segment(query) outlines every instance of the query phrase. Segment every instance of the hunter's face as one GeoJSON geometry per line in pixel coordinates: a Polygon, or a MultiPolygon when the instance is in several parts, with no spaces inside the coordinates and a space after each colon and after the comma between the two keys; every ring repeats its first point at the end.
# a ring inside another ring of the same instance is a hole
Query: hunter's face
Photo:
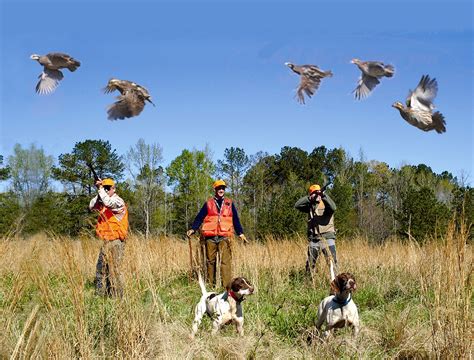
{"type": "Polygon", "coordinates": [[[215,189],[216,196],[221,197],[223,197],[225,193],[225,187],[222,186],[215,189]]]}
{"type": "Polygon", "coordinates": [[[111,196],[115,193],[115,186],[104,186],[104,189],[110,197],[111,196]]]}

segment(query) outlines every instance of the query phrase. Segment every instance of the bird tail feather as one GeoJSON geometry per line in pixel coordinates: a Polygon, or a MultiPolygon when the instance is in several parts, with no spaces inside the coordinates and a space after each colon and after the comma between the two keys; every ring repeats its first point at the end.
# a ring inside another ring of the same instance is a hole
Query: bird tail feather
{"type": "Polygon", "coordinates": [[[72,60],[72,64],[69,65],[68,68],[71,72],[74,72],[81,64],[80,62],[74,59],[72,60]]]}
{"type": "Polygon", "coordinates": [[[440,112],[435,112],[432,117],[434,128],[436,131],[436,132],[440,134],[446,132],[446,128],[445,124],[446,124],[444,117],[440,112]]]}

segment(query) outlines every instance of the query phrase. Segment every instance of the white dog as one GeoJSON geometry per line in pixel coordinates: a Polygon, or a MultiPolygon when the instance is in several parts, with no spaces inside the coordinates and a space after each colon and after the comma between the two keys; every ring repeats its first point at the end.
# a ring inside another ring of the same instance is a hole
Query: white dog
{"type": "Polygon", "coordinates": [[[316,328],[319,330],[324,323],[326,323],[326,328],[324,333],[324,337],[328,337],[334,328],[341,328],[347,326],[352,326],[354,335],[358,335],[360,328],[360,324],[357,306],[352,299],[352,292],[356,290],[356,282],[354,276],[349,273],[341,273],[331,283],[331,292],[335,295],[331,295],[322,300],[318,309],[318,319],[316,323],[316,328]]]}
{"type": "Polygon", "coordinates": [[[207,292],[204,282],[200,274],[198,274],[200,287],[202,292],[202,296],[195,308],[195,316],[192,327],[192,332],[190,336],[192,339],[197,332],[203,316],[207,313],[213,320],[213,325],[212,334],[216,334],[222,325],[232,322],[235,323],[237,331],[240,336],[244,335],[243,326],[244,321],[243,314],[242,302],[245,298],[245,295],[251,295],[255,290],[248,280],[243,277],[234,278],[229,285],[226,291],[220,294],[213,292],[207,292]]]}

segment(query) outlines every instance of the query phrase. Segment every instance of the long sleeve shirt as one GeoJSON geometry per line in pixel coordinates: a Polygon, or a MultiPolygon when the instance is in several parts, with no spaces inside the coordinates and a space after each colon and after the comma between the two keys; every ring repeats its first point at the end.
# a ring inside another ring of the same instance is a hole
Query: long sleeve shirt
{"type": "Polygon", "coordinates": [[[321,236],[328,239],[335,239],[334,214],[336,210],[336,205],[332,199],[326,194],[324,194],[321,199],[321,203],[311,203],[309,197],[305,196],[296,201],[295,208],[300,211],[308,214],[308,238],[312,241],[317,241],[321,236]]]}
{"type": "MultiPolygon", "coordinates": [[[[208,213],[207,208],[207,201],[201,209],[197,215],[191,227],[196,232],[200,227],[208,213]]],[[[243,229],[235,206],[232,201],[232,214],[233,226],[235,231],[237,235],[243,234],[243,229]]],[[[215,198],[219,208],[222,206],[223,198],[215,198]]]]}
{"type": "Polygon", "coordinates": [[[100,206],[99,197],[100,197],[102,204],[111,210],[115,214],[122,214],[125,209],[125,204],[124,200],[115,193],[110,197],[104,188],[99,188],[98,193],[90,202],[89,207],[90,210],[100,210],[100,206]]]}

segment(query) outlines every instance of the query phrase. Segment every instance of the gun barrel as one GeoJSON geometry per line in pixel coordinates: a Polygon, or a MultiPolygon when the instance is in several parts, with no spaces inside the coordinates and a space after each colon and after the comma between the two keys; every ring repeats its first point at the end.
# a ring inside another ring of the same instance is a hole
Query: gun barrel
{"type": "Polygon", "coordinates": [[[91,171],[93,175],[95,181],[99,180],[100,179],[97,174],[93,167],[90,163],[87,163],[87,165],[91,171]]]}
{"type": "Polygon", "coordinates": [[[329,182],[327,183],[323,186],[321,190],[322,192],[326,191],[326,190],[331,183],[332,182],[329,182]]]}

